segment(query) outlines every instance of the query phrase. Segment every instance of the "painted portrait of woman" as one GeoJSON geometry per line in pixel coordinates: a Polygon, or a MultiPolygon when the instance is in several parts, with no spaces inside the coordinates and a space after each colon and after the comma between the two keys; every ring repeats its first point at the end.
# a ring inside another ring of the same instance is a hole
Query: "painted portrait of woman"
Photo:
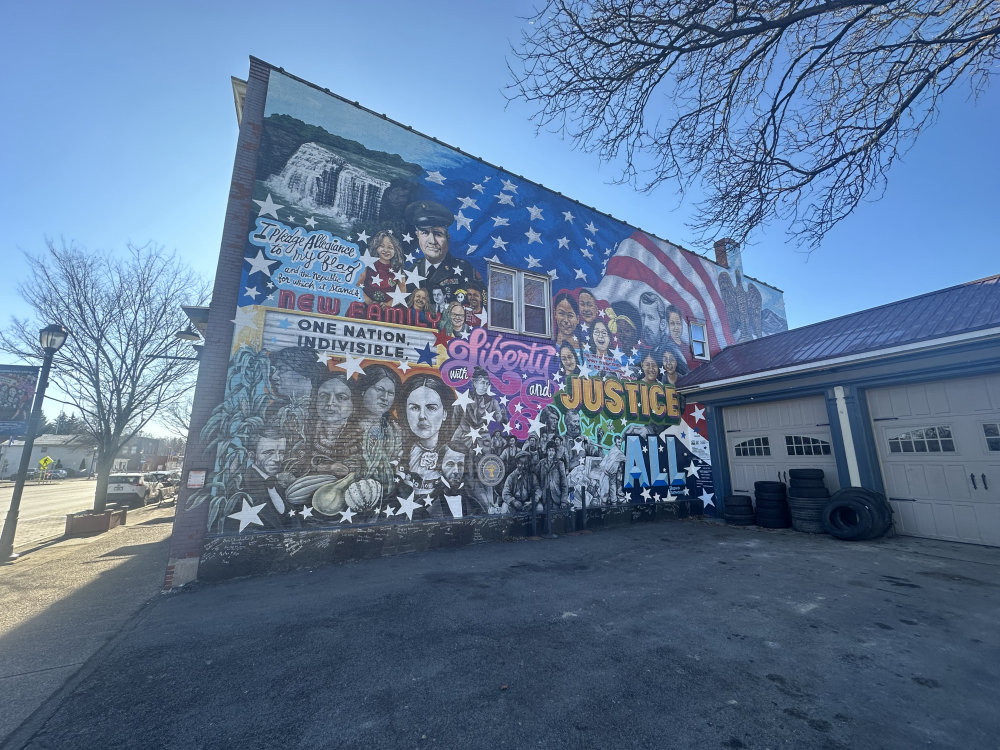
{"type": "Polygon", "coordinates": [[[562,292],[554,298],[554,311],[556,338],[555,343],[557,348],[561,347],[563,343],[568,343],[573,348],[578,350],[580,346],[577,330],[580,320],[579,307],[577,302],[568,292],[562,292]]]}
{"type": "Polygon", "coordinates": [[[419,375],[408,380],[404,386],[400,400],[408,429],[406,467],[411,474],[415,492],[418,497],[428,495],[441,477],[439,462],[439,443],[451,433],[447,429],[442,437],[442,429],[450,417],[455,399],[455,392],[443,383],[439,377],[434,375],[419,375]]]}
{"type": "Polygon", "coordinates": [[[400,460],[403,447],[401,430],[392,413],[401,381],[398,375],[388,367],[376,364],[368,366],[353,385],[357,398],[357,405],[351,437],[353,449],[360,459],[360,464],[357,468],[358,478],[373,478],[382,485],[383,497],[388,494],[395,480],[395,469],[392,463],[400,460]]]}
{"type": "Polygon", "coordinates": [[[349,469],[347,464],[356,448],[350,441],[350,419],[354,411],[354,394],[344,373],[332,373],[328,378],[320,383],[317,389],[315,400],[315,416],[311,464],[314,470],[339,476],[347,475],[349,469]]]}
{"type": "Polygon", "coordinates": [[[656,359],[655,355],[651,349],[645,349],[641,355],[640,366],[642,374],[642,381],[648,383],[654,383],[659,382],[660,366],[656,359]]]}
{"type": "Polygon", "coordinates": [[[567,379],[571,376],[577,376],[580,374],[579,361],[576,350],[568,343],[564,342],[559,348],[559,358],[562,375],[567,379]]]}
{"type": "Polygon", "coordinates": [[[591,351],[584,351],[584,360],[591,369],[602,374],[608,374],[617,373],[620,369],[620,364],[610,351],[611,345],[611,334],[607,324],[603,320],[597,319],[591,331],[591,351]]]}

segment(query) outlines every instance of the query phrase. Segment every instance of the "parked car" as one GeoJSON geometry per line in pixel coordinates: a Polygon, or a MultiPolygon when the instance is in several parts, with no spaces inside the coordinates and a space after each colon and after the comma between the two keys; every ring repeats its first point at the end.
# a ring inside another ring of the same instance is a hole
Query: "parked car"
{"type": "Polygon", "coordinates": [[[163,487],[154,477],[140,473],[118,473],[109,476],[107,495],[107,501],[126,505],[131,508],[136,508],[151,502],[160,502],[163,498],[163,487]]]}
{"type": "Polygon", "coordinates": [[[54,469],[48,472],[51,479],[64,479],[68,477],[68,471],[61,469],[54,469]]]}

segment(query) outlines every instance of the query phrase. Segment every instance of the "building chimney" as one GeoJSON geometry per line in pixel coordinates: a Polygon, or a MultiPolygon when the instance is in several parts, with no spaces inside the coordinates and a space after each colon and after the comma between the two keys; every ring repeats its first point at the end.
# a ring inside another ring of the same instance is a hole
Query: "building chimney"
{"type": "Polygon", "coordinates": [[[738,244],[730,238],[723,238],[718,240],[714,243],[714,247],[717,264],[728,269],[729,265],[728,250],[738,248],[738,244]]]}

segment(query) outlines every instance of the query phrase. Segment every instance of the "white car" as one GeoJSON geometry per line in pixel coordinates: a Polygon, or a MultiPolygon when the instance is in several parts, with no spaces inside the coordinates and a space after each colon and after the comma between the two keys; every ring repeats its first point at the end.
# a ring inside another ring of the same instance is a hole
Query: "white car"
{"type": "Polygon", "coordinates": [[[131,508],[139,507],[148,503],[162,501],[163,497],[162,485],[153,478],[148,475],[140,473],[120,473],[110,475],[108,484],[107,501],[126,505],[131,508]]]}

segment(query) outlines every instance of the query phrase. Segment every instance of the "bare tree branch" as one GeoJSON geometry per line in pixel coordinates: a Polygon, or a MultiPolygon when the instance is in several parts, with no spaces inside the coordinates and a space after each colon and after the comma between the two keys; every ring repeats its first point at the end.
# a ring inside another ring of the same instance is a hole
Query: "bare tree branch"
{"type": "Polygon", "coordinates": [[[769,220],[786,221],[790,236],[813,247],[863,199],[881,196],[891,165],[935,118],[941,96],[960,80],[968,80],[974,94],[983,91],[1000,58],[1000,5],[990,0],[548,0],[513,52],[519,68],[511,67],[510,96],[534,104],[537,127],[556,130],[606,161],[622,160],[620,180],[648,192],[667,181],[684,190],[697,183],[705,192],[691,225],[704,235],[726,234],[740,241],[769,220]]]}
{"type": "Polygon", "coordinates": [[[173,255],[156,246],[128,246],[125,257],[89,252],[74,246],[56,247],[49,241],[47,253],[29,257],[32,277],[19,287],[20,296],[34,309],[34,320],[14,319],[0,334],[0,349],[28,361],[42,358],[37,332],[48,323],[61,323],[70,333],[65,345],[56,353],[50,378],[55,391],[65,395],[60,401],[79,410],[87,434],[95,440],[98,453],[98,480],[94,510],[103,510],[108,476],[116,453],[165,407],[184,397],[192,387],[197,362],[173,357],[190,357],[184,343],[173,335],[189,323],[180,305],[205,303],[209,286],[173,255]]]}

